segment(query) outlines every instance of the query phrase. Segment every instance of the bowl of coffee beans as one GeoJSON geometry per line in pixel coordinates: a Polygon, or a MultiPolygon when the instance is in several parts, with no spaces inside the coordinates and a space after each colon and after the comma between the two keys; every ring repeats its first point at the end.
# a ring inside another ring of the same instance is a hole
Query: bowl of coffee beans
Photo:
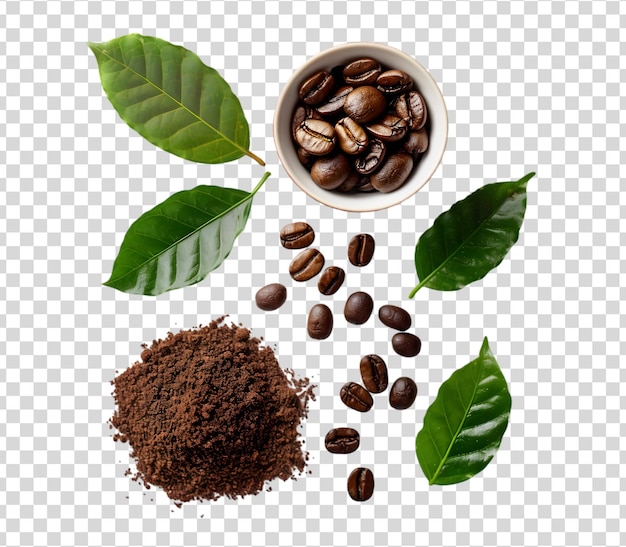
{"type": "Polygon", "coordinates": [[[348,43],[331,48],[311,58],[295,72],[282,91],[275,111],[273,132],[279,158],[287,173],[297,186],[312,198],[330,207],[353,212],[363,212],[381,210],[400,203],[412,196],[430,180],[441,161],[447,142],[448,122],[446,105],[437,83],[427,70],[413,58],[401,51],[386,45],[374,43],[348,43]]]}

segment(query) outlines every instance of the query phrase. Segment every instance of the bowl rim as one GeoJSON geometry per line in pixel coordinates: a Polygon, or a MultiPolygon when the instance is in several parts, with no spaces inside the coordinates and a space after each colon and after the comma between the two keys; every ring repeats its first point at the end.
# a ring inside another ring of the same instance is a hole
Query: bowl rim
{"type": "Polygon", "coordinates": [[[449,123],[447,107],[442,92],[432,74],[415,58],[404,51],[384,43],[368,41],[364,42],[348,42],[329,47],[307,58],[301,66],[295,70],[282,88],[279,94],[273,118],[273,137],[279,161],[293,183],[308,196],[315,201],[334,209],[357,213],[374,212],[387,209],[403,202],[413,196],[428,183],[440,165],[448,143],[449,123]],[[385,195],[389,196],[398,195],[397,199],[384,202],[382,206],[372,206],[373,199],[364,200],[361,207],[358,206],[360,199],[353,200],[354,205],[348,207],[334,202],[331,198],[332,192],[328,192],[329,198],[325,198],[326,194],[312,195],[309,190],[300,183],[287,166],[284,156],[282,142],[278,135],[278,122],[279,114],[283,109],[283,104],[287,99],[285,91],[289,89],[307,73],[311,70],[310,64],[321,61],[326,57],[360,48],[370,48],[363,56],[375,56],[372,50],[385,51],[389,54],[405,58],[406,62],[415,66],[423,78],[429,80],[430,87],[435,91],[441,107],[440,122],[442,133],[440,150],[436,155],[431,169],[423,174],[424,181],[408,194],[392,192],[385,195]]]}

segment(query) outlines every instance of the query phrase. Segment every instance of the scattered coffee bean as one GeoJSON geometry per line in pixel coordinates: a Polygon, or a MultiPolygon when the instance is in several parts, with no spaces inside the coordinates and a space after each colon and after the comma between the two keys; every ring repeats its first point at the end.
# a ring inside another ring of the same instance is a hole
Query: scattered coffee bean
{"type": "Polygon", "coordinates": [[[318,282],[318,288],[320,292],[325,295],[331,295],[336,293],[344,282],[345,276],[345,272],[342,268],[335,266],[329,266],[322,274],[318,282]]]}
{"type": "Polygon", "coordinates": [[[328,72],[323,70],[314,74],[302,84],[299,90],[299,97],[305,104],[313,106],[321,103],[329,96],[333,89],[334,85],[334,77],[328,72]]]}
{"type": "Polygon", "coordinates": [[[387,157],[383,164],[378,171],[370,175],[370,183],[380,192],[385,193],[392,192],[404,184],[411,172],[413,167],[413,160],[411,156],[404,152],[398,152],[387,157]]]}
{"type": "Polygon", "coordinates": [[[340,398],[348,407],[361,412],[366,412],[370,410],[373,405],[373,399],[369,392],[359,384],[354,382],[347,382],[341,389],[340,394],[340,398]]]}
{"type": "Polygon", "coordinates": [[[338,188],[347,178],[350,174],[351,165],[345,154],[341,153],[322,157],[316,160],[311,169],[311,178],[318,186],[326,190],[332,190],[338,188]]]}
{"type": "Polygon", "coordinates": [[[409,333],[401,332],[393,335],[392,340],[392,346],[395,352],[400,355],[406,357],[413,357],[419,354],[421,347],[421,340],[416,336],[409,333]]]}
{"type": "Polygon", "coordinates": [[[414,86],[412,76],[401,70],[382,66],[376,59],[362,58],[350,61],[344,66],[336,66],[330,71],[320,70],[301,83],[299,90],[300,103],[295,110],[292,122],[292,133],[300,163],[311,172],[314,182],[326,190],[344,193],[392,192],[404,185],[428,145],[427,119],[428,111],[424,97],[414,86]],[[374,176],[358,180],[355,173],[374,176]],[[329,160],[318,163],[314,159],[318,156],[329,160]],[[346,156],[351,165],[344,165],[346,156]],[[387,146],[393,150],[388,153],[387,146]]]}
{"type": "Polygon", "coordinates": [[[361,502],[366,501],[373,495],[374,487],[374,477],[371,469],[360,467],[353,470],[349,476],[347,483],[347,489],[350,496],[353,500],[361,502]]]}
{"type": "Polygon", "coordinates": [[[287,290],[285,286],[279,283],[273,283],[265,286],[258,290],[255,297],[256,304],[261,310],[270,311],[278,309],[285,303],[287,296],[287,290]]]}
{"type": "Polygon", "coordinates": [[[411,378],[405,377],[400,377],[392,385],[389,395],[389,401],[391,406],[396,409],[401,410],[409,408],[415,400],[417,393],[417,387],[415,383],[411,378]]]}
{"type": "Polygon", "coordinates": [[[280,241],[283,247],[287,249],[301,249],[309,246],[314,241],[315,233],[312,227],[307,222],[297,222],[291,223],[283,227],[280,232],[280,241]]]}
{"type": "Polygon", "coordinates": [[[318,274],[324,266],[325,260],[320,251],[314,248],[308,248],[297,255],[292,261],[289,267],[289,272],[292,278],[296,281],[306,281],[312,278],[318,274]]]}
{"type": "Polygon", "coordinates": [[[380,91],[374,87],[370,86],[362,86],[354,89],[346,98],[344,104],[344,112],[357,123],[367,123],[373,121],[384,113],[387,107],[386,99],[380,91]]]}
{"type": "Polygon", "coordinates": [[[383,359],[379,355],[371,354],[361,358],[360,365],[360,370],[363,383],[367,390],[373,393],[381,393],[386,390],[388,383],[388,374],[387,367],[383,359]]]}
{"type": "Polygon", "coordinates": [[[347,300],[344,309],[344,315],[346,320],[350,323],[360,325],[366,322],[371,315],[373,308],[373,301],[370,295],[362,291],[358,291],[350,295],[347,300]]]}
{"type": "Polygon", "coordinates": [[[308,316],[307,325],[307,331],[310,337],[315,339],[322,340],[328,338],[332,332],[333,326],[333,315],[330,309],[325,304],[316,304],[311,309],[308,316]]]}
{"type": "Polygon", "coordinates": [[[391,328],[401,331],[406,331],[411,325],[411,317],[407,311],[400,307],[392,305],[383,305],[379,310],[379,318],[383,324],[391,328]]]}
{"type": "Polygon", "coordinates": [[[381,65],[376,60],[369,58],[363,58],[352,62],[345,66],[343,70],[343,77],[347,84],[358,86],[374,84],[382,71],[381,65]]]}
{"type": "Polygon", "coordinates": [[[332,453],[343,454],[348,454],[356,451],[360,444],[360,436],[358,431],[352,428],[345,427],[331,429],[325,436],[325,446],[328,451],[332,453]]]}
{"type": "Polygon", "coordinates": [[[349,243],[348,250],[348,258],[351,264],[358,267],[362,267],[368,265],[373,258],[375,247],[375,242],[373,237],[369,234],[359,234],[352,237],[349,243]]]}

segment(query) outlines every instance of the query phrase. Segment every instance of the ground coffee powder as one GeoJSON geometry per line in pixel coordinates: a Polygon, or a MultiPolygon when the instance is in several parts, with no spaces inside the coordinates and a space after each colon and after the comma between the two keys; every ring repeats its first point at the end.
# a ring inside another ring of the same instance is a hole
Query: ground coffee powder
{"type": "Polygon", "coordinates": [[[221,496],[232,498],[258,493],[268,480],[294,478],[296,470],[301,473],[307,463],[298,428],[307,411],[308,400],[315,397],[308,378],[296,380],[292,371],[282,371],[271,347],[261,346],[261,340],[252,336],[248,329],[233,324],[227,326],[221,317],[206,326],[173,334],[144,347],[141,359],[112,381],[117,408],[109,423],[118,430],[113,439],[130,443],[137,467],[134,479],[161,487],[171,499],[182,502],[194,499],[214,500],[221,496]]]}

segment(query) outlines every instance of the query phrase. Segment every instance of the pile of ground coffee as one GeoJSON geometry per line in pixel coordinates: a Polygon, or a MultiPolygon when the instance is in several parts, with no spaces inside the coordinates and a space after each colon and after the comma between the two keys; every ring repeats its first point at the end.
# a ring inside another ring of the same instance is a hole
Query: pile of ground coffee
{"type": "Polygon", "coordinates": [[[233,324],[227,326],[221,317],[206,326],[173,334],[144,347],[141,359],[112,381],[117,409],[109,423],[118,430],[113,439],[130,443],[137,467],[134,479],[160,487],[175,501],[214,500],[221,496],[232,498],[258,493],[268,480],[293,478],[296,470],[301,473],[307,463],[297,426],[306,415],[308,400],[314,397],[308,378],[295,380],[292,371],[283,371],[270,347],[261,345],[261,340],[252,336],[248,329],[233,324]]]}

